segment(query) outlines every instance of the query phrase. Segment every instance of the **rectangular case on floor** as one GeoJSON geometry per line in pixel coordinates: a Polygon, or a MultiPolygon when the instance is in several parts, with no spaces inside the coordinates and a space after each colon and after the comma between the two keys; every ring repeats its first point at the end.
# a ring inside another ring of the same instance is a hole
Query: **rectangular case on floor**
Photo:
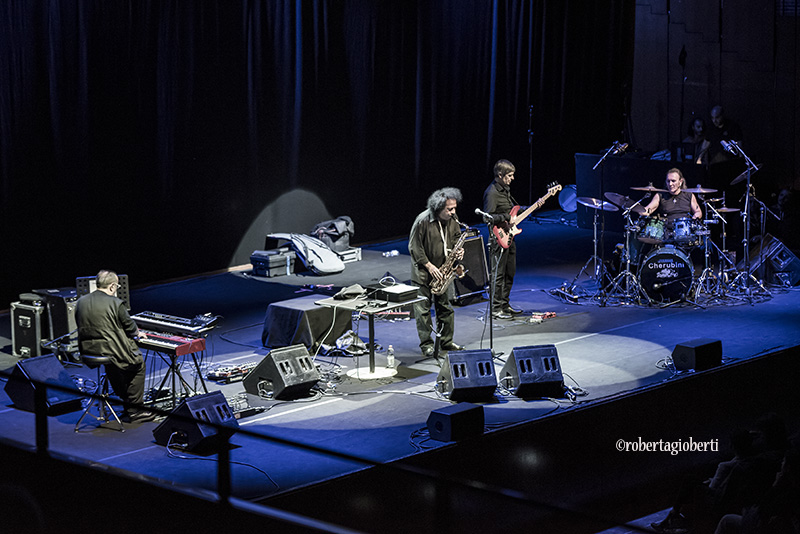
{"type": "Polygon", "coordinates": [[[14,301],[11,305],[12,337],[12,352],[14,356],[25,358],[35,357],[41,355],[42,327],[42,320],[45,308],[43,305],[29,304],[14,301]]]}

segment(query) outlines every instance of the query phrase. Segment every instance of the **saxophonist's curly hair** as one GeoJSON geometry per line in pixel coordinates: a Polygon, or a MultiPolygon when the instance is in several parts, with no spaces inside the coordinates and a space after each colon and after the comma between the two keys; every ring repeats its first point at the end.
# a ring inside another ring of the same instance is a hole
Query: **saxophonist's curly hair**
{"type": "Polygon", "coordinates": [[[435,215],[439,213],[445,206],[448,199],[454,199],[459,204],[462,200],[462,194],[458,188],[450,187],[446,187],[433,192],[428,199],[427,204],[428,209],[435,215]]]}

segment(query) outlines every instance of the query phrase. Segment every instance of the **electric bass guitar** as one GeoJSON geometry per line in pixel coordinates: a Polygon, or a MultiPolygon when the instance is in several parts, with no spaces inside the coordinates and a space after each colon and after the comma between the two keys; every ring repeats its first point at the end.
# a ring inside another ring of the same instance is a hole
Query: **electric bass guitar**
{"type": "Polygon", "coordinates": [[[546,194],[522,212],[518,213],[520,206],[518,205],[513,207],[510,212],[510,221],[506,221],[499,225],[493,226],[493,232],[500,246],[504,248],[508,248],[512,239],[522,231],[517,226],[534,211],[542,206],[547,199],[559,192],[563,187],[556,182],[548,185],[548,190],[546,194]]]}

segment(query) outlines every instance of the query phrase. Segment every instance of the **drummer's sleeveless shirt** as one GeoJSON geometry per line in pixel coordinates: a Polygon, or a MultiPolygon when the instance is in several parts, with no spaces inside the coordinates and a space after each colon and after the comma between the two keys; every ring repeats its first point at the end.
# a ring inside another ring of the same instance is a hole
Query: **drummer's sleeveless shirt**
{"type": "Polygon", "coordinates": [[[692,218],[691,202],[692,194],[685,191],[681,191],[676,195],[671,195],[668,193],[660,193],[661,197],[659,207],[659,212],[667,217],[669,221],[684,217],[692,218]]]}

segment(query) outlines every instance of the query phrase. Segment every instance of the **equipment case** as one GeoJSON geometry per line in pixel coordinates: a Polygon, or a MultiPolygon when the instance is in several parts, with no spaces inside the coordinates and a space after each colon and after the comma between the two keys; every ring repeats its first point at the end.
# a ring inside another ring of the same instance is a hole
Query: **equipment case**
{"type": "Polygon", "coordinates": [[[256,250],[251,254],[250,259],[253,269],[253,276],[272,277],[291,274],[294,274],[294,266],[296,257],[296,253],[288,247],[282,247],[282,248],[270,250],[256,250]]]}
{"type": "Polygon", "coordinates": [[[42,326],[42,319],[45,309],[44,305],[13,302],[11,306],[12,336],[12,352],[14,356],[25,358],[35,357],[41,355],[42,326]]]}

